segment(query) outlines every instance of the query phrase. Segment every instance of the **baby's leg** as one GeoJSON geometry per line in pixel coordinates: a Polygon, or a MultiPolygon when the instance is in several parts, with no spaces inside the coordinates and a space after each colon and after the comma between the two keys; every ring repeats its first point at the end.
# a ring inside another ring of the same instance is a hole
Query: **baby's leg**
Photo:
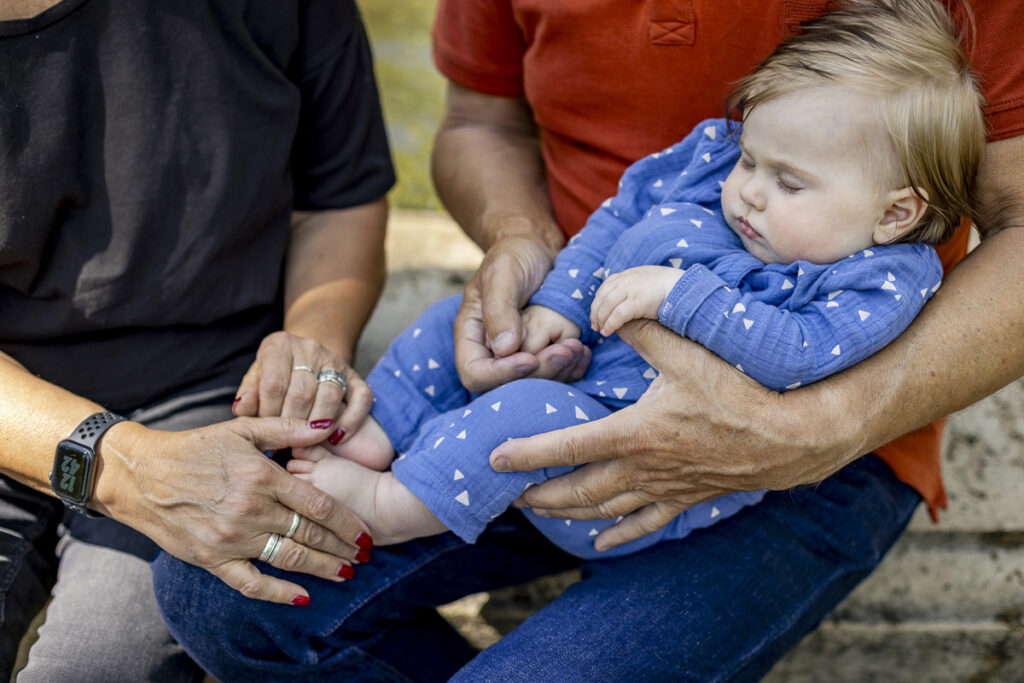
{"type": "Polygon", "coordinates": [[[465,540],[473,542],[491,520],[500,514],[529,486],[570,471],[570,467],[550,468],[523,473],[497,473],[491,469],[488,458],[492,450],[507,440],[582,424],[609,414],[611,410],[583,392],[562,383],[548,380],[528,379],[515,381],[486,393],[462,408],[442,415],[426,424],[411,447],[392,464],[392,470],[401,482],[420,498],[447,527],[465,540]]]}
{"type": "Polygon", "coordinates": [[[359,516],[368,527],[376,545],[388,545],[402,542],[415,538],[443,533],[447,529],[413,493],[396,479],[393,473],[376,471],[344,457],[324,457],[317,461],[307,460],[293,460],[288,463],[288,470],[336,499],[359,516]]]}
{"type": "MultiPolygon", "coordinates": [[[[396,477],[433,512],[443,525],[468,542],[473,542],[491,520],[503,512],[527,487],[571,471],[570,467],[546,468],[524,473],[496,473],[489,466],[490,451],[507,440],[574,426],[611,414],[611,409],[576,388],[548,380],[528,379],[509,383],[477,398],[464,408],[444,414],[426,423],[413,447],[391,465],[396,477]]],[[[619,520],[573,520],[561,518],[542,518],[524,509],[527,519],[551,541],[571,554],[586,558],[611,557],[635,552],[663,540],[683,538],[697,528],[709,526],[760,500],[764,492],[739,492],[690,507],[664,527],[637,540],[599,554],[592,546],[596,535],[619,520]]]]}
{"type": "Polygon", "coordinates": [[[407,450],[425,423],[443,413],[464,406],[469,400],[470,394],[462,385],[455,369],[453,326],[460,302],[460,297],[450,297],[431,306],[391,343],[385,354],[367,377],[367,381],[374,393],[373,416],[383,428],[395,450],[401,453],[407,450]]]}
{"type": "MultiPolygon", "coordinates": [[[[375,395],[372,414],[361,427],[341,443],[328,449],[331,453],[345,457],[372,469],[382,471],[387,469],[395,453],[409,444],[424,423],[445,411],[466,404],[469,394],[462,386],[455,370],[452,326],[460,304],[460,297],[450,297],[431,306],[408,328],[395,338],[381,359],[366,378],[375,395]]],[[[297,457],[306,457],[300,452],[297,457]]]]}

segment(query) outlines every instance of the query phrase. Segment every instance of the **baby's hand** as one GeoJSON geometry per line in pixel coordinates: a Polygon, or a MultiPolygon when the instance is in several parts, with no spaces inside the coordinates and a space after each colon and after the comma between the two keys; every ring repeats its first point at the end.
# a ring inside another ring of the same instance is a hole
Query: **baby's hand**
{"type": "Polygon", "coordinates": [[[551,309],[540,305],[530,305],[523,310],[522,319],[524,332],[521,350],[534,354],[551,345],[570,339],[578,339],[580,335],[580,330],[578,326],[567,318],[551,309]]]}
{"type": "Polygon", "coordinates": [[[604,336],[610,336],[626,323],[635,319],[647,318],[657,320],[660,307],[685,270],[659,266],[638,266],[612,275],[605,280],[598,290],[591,308],[591,325],[593,330],[598,331],[604,336]]]}

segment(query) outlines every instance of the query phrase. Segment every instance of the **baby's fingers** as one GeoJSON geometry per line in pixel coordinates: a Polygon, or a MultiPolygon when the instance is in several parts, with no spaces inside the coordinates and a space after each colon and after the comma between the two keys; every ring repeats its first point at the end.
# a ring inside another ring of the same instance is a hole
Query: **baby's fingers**
{"type": "Polygon", "coordinates": [[[611,310],[600,329],[601,334],[605,336],[609,336],[613,334],[626,323],[635,318],[634,311],[628,300],[624,300],[617,305],[611,310]]]}
{"type": "Polygon", "coordinates": [[[285,469],[290,473],[296,475],[304,475],[312,473],[316,465],[313,461],[297,459],[292,459],[286,463],[285,469]]]}
{"type": "Polygon", "coordinates": [[[612,312],[625,298],[624,294],[616,285],[616,281],[607,281],[598,290],[591,308],[591,321],[592,329],[599,331],[603,331],[612,312]]]}

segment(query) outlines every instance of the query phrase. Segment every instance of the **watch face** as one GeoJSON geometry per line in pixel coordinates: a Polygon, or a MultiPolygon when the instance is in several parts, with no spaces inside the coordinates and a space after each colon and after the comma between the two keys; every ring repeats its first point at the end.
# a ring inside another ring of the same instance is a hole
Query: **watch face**
{"type": "Polygon", "coordinates": [[[55,492],[71,502],[84,504],[88,498],[88,489],[93,461],[93,450],[72,442],[62,441],[57,448],[52,476],[52,486],[55,492]]]}

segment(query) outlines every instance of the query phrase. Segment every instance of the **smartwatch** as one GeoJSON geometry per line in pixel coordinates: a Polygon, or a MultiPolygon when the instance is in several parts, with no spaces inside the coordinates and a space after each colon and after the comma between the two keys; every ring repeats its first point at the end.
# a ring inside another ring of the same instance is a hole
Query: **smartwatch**
{"type": "Polygon", "coordinates": [[[102,436],[112,425],[128,419],[110,412],[96,413],[85,419],[68,438],[60,442],[57,447],[52,471],[49,476],[51,487],[54,492],[69,509],[89,517],[101,517],[88,510],[86,506],[92,492],[95,474],[97,444],[102,436]]]}

